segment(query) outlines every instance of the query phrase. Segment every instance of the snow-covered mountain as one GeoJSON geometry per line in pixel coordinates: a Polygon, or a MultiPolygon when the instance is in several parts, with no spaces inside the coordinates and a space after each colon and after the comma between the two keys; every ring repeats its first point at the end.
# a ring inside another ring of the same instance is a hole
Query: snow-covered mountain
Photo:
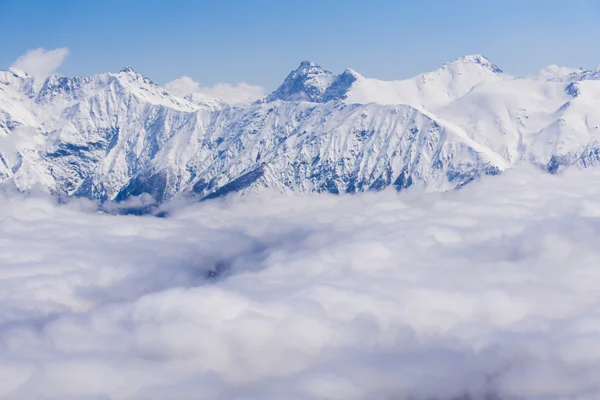
{"type": "Polygon", "coordinates": [[[352,103],[407,104],[419,108],[431,108],[445,104],[461,97],[481,82],[498,81],[510,78],[486,58],[480,55],[462,57],[447,64],[437,70],[419,75],[409,79],[397,81],[384,81],[365,77],[350,68],[337,76],[313,63],[305,61],[287,77],[283,84],[266,99],[272,101],[278,99],[287,101],[302,100],[321,102],[340,100],[352,103]]]}
{"type": "Polygon", "coordinates": [[[598,162],[600,151],[599,136],[600,74],[589,71],[550,67],[534,77],[517,78],[506,74],[486,58],[478,55],[459,58],[434,71],[405,80],[385,81],[367,78],[349,68],[337,76],[312,62],[302,62],[270,96],[247,107],[235,107],[200,94],[177,97],[129,67],[115,73],[73,78],[52,76],[41,82],[18,70],[0,71],[0,184],[16,186],[21,191],[40,189],[59,195],[82,196],[99,200],[123,200],[148,192],[160,203],[182,193],[210,199],[233,191],[257,191],[268,187],[283,192],[324,192],[337,193],[376,190],[391,186],[401,189],[417,183],[435,191],[459,187],[484,174],[496,174],[520,162],[530,162],[552,172],[569,165],[588,167],[598,162]]]}

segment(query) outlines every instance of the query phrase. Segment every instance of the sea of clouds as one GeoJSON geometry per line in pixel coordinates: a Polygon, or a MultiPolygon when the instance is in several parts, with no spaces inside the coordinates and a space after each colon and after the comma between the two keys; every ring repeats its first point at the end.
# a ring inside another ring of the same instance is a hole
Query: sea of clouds
{"type": "Polygon", "coordinates": [[[600,392],[600,170],[593,169],[554,176],[527,168],[487,178],[454,192],[425,194],[418,189],[343,196],[284,196],[271,193],[219,200],[169,209],[168,217],[110,215],[98,212],[94,204],[79,199],[60,206],[47,197],[3,195],[0,202],[0,399],[283,399],[396,400],[597,399],[600,392]]]}

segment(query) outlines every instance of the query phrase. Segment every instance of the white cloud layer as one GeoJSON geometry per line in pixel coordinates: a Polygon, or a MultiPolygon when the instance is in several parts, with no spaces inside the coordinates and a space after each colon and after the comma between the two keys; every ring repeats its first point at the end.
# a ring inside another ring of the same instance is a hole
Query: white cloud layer
{"type": "Polygon", "coordinates": [[[40,48],[29,50],[23,55],[18,58],[11,67],[12,68],[26,72],[36,78],[44,79],[54,73],[62,64],[69,53],[69,49],[65,47],[52,50],[47,50],[40,48]]]}
{"type": "Polygon", "coordinates": [[[263,87],[256,85],[252,85],[242,82],[236,85],[228,83],[218,83],[210,87],[203,87],[197,82],[188,76],[184,76],[163,85],[165,88],[172,93],[179,96],[185,96],[194,93],[198,93],[211,98],[219,99],[231,105],[247,105],[259,99],[266,97],[266,91],[263,87]]]}
{"type": "Polygon", "coordinates": [[[62,207],[40,198],[3,198],[0,202],[0,384],[0,398],[103,399],[439,399],[563,399],[593,400],[600,392],[600,246],[600,170],[587,170],[558,177],[531,170],[506,172],[450,193],[420,195],[417,191],[370,193],[353,196],[255,196],[202,203],[174,211],[169,218],[101,215],[83,199],[62,207]]]}

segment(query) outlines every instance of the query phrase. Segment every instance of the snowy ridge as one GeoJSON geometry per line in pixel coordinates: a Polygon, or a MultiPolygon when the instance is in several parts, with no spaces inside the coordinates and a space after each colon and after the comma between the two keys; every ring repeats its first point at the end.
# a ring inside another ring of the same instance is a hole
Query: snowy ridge
{"type": "Polygon", "coordinates": [[[529,162],[554,173],[567,166],[587,167],[597,164],[600,157],[600,83],[597,69],[590,71],[548,67],[535,77],[511,77],[482,55],[461,57],[434,71],[401,81],[383,81],[365,77],[349,68],[337,76],[312,62],[302,62],[270,96],[247,107],[233,107],[221,101],[198,94],[180,98],[128,67],[119,72],[72,78],[52,76],[41,82],[20,71],[0,71],[0,182],[23,191],[41,189],[54,194],[120,201],[146,193],[160,203],[181,194],[210,198],[230,193],[273,189],[283,192],[315,192],[348,193],[392,187],[402,189],[418,183],[432,190],[445,190],[461,186],[482,175],[499,173],[519,162],[529,162]]]}
{"type": "Polygon", "coordinates": [[[277,99],[290,101],[303,100],[319,102],[335,100],[344,100],[351,103],[407,104],[417,107],[430,108],[445,104],[462,96],[479,83],[487,81],[497,81],[510,78],[486,58],[480,55],[462,57],[452,62],[447,63],[437,70],[419,75],[413,78],[399,81],[384,81],[365,77],[353,70],[349,69],[337,76],[313,63],[304,62],[288,76],[282,85],[265,100],[272,101],[277,99]]]}

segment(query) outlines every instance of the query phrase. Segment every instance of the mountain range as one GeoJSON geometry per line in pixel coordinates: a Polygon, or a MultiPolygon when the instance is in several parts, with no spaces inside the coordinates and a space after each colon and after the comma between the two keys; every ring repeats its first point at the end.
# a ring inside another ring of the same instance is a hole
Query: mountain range
{"type": "Polygon", "coordinates": [[[581,168],[597,165],[600,155],[600,68],[589,70],[549,66],[533,76],[517,77],[505,73],[485,57],[477,55],[458,58],[436,70],[403,80],[387,81],[368,78],[349,68],[336,76],[313,62],[303,61],[270,96],[242,108],[198,94],[178,97],[129,67],[118,72],[73,78],[53,76],[41,81],[17,70],[0,71],[0,184],[23,191],[42,190],[58,196],[80,196],[104,202],[110,200],[120,202],[145,193],[159,204],[182,194],[207,199],[233,192],[254,192],[268,188],[281,192],[328,193],[353,193],[392,186],[400,190],[417,183],[431,190],[445,190],[465,185],[480,176],[497,174],[520,163],[529,163],[553,173],[570,166],[581,168]]]}

